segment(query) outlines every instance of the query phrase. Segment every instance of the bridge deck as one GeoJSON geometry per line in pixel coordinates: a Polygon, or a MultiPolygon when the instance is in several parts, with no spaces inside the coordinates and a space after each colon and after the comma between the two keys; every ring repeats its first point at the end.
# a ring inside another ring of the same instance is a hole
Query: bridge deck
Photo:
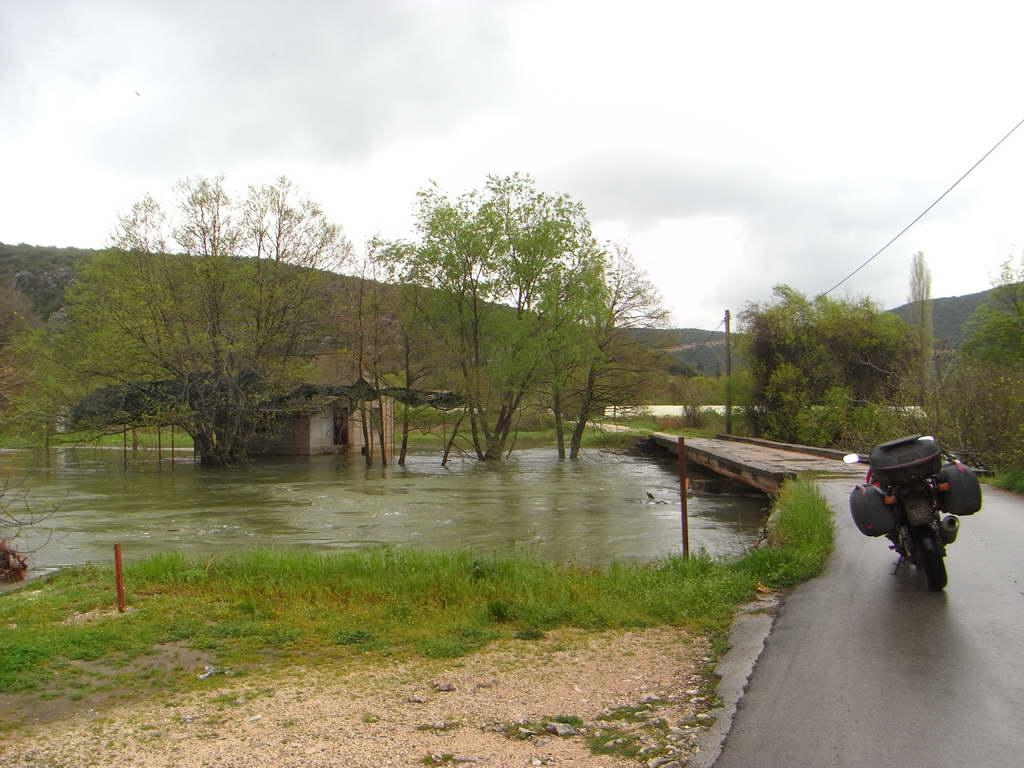
{"type": "MultiPolygon", "coordinates": [[[[772,494],[777,493],[785,480],[806,471],[848,474],[853,477],[864,475],[865,467],[857,465],[847,465],[837,458],[808,454],[767,445],[720,439],[698,438],[685,438],[687,459],[733,479],[772,494]]],[[[673,453],[678,453],[678,436],[661,433],[653,433],[650,440],[673,453]]]]}

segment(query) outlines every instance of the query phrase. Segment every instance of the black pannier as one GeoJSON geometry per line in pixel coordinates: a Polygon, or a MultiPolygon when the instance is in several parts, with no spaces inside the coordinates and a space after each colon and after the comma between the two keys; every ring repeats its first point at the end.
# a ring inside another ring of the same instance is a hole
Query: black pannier
{"type": "Polygon", "coordinates": [[[920,439],[922,436],[911,436],[881,444],[873,448],[868,460],[872,471],[872,479],[884,486],[892,486],[919,483],[929,476],[937,473],[940,467],[939,448],[933,439],[920,439]]]}
{"type": "Polygon", "coordinates": [[[885,494],[877,486],[866,484],[855,486],[850,495],[850,508],[853,519],[859,530],[865,535],[874,537],[894,532],[897,527],[896,513],[893,506],[885,504],[885,494]]]}
{"type": "Polygon", "coordinates": [[[973,514],[981,508],[981,488],[975,472],[958,460],[957,462],[943,466],[939,473],[940,491],[940,497],[943,510],[947,513],[960,516],[973,514]]]}

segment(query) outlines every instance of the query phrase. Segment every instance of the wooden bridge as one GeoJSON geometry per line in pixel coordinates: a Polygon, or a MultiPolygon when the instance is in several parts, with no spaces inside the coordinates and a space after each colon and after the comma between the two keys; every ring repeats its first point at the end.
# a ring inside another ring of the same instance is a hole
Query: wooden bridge
{"type": "MultiPolygon", "coordinates": [[[[716,438],[685,438],[684,443],[688,461],[698,464],[724,476],[771,494],[777,494],[785,480],[804,472],[829,473],[863,477],[866,468],[858,465],[847,465],[842,462],[843,452],[753,439],[721,435],[716,438]]],[[[653,432],[649,439],[652,443],[678,455],[679,436],[653,432]]]]}

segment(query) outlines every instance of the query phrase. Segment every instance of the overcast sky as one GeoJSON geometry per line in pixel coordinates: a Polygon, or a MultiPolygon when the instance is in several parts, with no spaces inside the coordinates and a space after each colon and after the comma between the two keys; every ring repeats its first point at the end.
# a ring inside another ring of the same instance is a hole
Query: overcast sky
{"type": "MultiPolygon", "coordinates": [[[[772,285],[784,281],[811,295],[831,287],[912,219],[1024,116],[1024,62],[1020,54],[1024,14],[1018,3],[784,2],[443,2],[439,1],[199,2],[0,0],[0,242],[104,247],[117,215],[148,191],[161,198],[178,177],[221,174],[234,189],[286,174],[318,201],[357,245],[372,235],[410,236],[415,191],[431,179],[454,194],[482,184],[487,173],[528,172],[545,191],[567,193],[585,203],[598,237],[627,245],[660,288],[678,326],[715,326],[724,311],[768,299],[772,285]]],[[[1024,127],[912,230],[840,290],[872,297],[888,308],[905,302],[911,254],[924,250],[933,275],[933,297],[987,289],[1000,263],[1024,246],[1024,127]]]]}

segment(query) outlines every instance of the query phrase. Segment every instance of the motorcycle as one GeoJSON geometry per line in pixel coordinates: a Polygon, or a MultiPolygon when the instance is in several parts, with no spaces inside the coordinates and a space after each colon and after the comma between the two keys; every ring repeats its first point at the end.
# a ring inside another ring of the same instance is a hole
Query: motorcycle
{"type": "MultiPolygon", "coordinates": [[[[941,450],[932,436],[914,435],[878,445],[870,452],[867,479],[850,492],[850,509],[854,522],[862,534],[871,537],[887,536],[891,548],[901,557],[896,568],[906,561],[923,571],[928,588],[933,591],[942,591],[948,583],[945,563],[946,547],[954,543],[959,532],[959,518],[973,514],[981,508],[981,488],[974,471],[958,460],[941,466],[941,450]]],[[[861,461],[859,454],[848,454],[843,461],[853,464],[861,461]]]]}

